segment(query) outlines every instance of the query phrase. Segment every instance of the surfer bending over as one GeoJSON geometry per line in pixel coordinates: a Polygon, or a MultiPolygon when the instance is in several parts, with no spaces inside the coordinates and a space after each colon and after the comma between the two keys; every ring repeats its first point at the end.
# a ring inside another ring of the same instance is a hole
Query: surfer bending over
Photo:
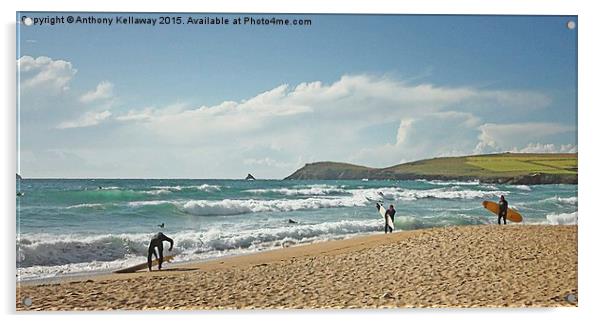
{"type": "Polygon", "coordinates": [[[505,199],[504,195],[501,195],[500,198],[499,203],[498,201],[499,206],[498,221],[498,225],[501,225],[501,220],[503,217],[504,225],[508,224],[506,222],[508,206],[508,202],[505,199]]]}
{"type": "Polygon", "coordinates": [[[386,234],[388,230],[389,233],[392,233],[393,229],[391,226],[389,226],[386,220],[386,216],[388,215],[391,219],[392,224],[394,221],[394,216],[396,212],[396,211],[393,205],[390,205],[386,212],[385,213],[385,232],[386,234]]]}
{"type": "Polygon", "coordinates": [[[152,271],[152,255],[154,254],[155,258],[158,259],[158,268],[160,271],[162,266],[163,260],[163,242],[167,240],[170,244],[169,251],[171,251],[173,247],[173,240],[165,235],[161,231],[152,237],[149,246],[147,259],[148,267],[149,271],[152,271]],[[156,252],[155,248],[158,249],[159,255],[158,257],[156,252]]]}

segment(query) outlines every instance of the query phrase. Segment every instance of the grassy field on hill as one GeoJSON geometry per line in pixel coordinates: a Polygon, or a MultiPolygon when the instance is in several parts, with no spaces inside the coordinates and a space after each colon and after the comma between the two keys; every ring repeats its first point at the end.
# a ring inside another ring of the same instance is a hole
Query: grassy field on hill
{"type": "Polygon", "coordinates": [[[508,153],[506,154],[482,155],[474,156],[437,158],[397,165],[383,170],[387,171],[391,171],[395,173],[407,173],[433,175],[468,176],[476,176],[481,177],[505,175],[506,176],[515,176],[535,174],[577,174],[577,154],[516,154],[508,153]]]}
{"type": "MultiPolygon", "coordinates": [[[[577,154],[529,154],[504,153],[498,154],[436,158],[401,164],[385,168],[372,168],[350,164],[330,162],[322,162],[307,164],[286,179],[408,179],[417,178],[466,179],[475,179],[489,181],[500,181],[511,182],[520,177],[529,177],[538,178],[536,182],[552,183],[556,181],[566,183],[576,182],[578,170],[577,166],[578,160],[577,154]]],[[[519,179],[526,181],[530,179],[519,179]]]]}

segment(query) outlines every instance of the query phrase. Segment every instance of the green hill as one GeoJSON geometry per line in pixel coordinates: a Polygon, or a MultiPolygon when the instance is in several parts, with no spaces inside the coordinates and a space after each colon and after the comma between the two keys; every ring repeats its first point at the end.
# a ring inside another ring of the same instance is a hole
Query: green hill
{"type": "Polygon", "coordinates": [[[320,162],[308,164],[284,179],[312,180],[329,179],[340,179],[357,180],[365,178],[379,180],[393,179],[398,180],[404,179],[477,180],[484,182],[519,184],[549,184],[556,183],[577,184],[578,162],[577,154],[528,154],[504,153],[498,154],[436,158],[401,164],[385,168],[372,168],[351,164],[331,162],[320,162]]]}

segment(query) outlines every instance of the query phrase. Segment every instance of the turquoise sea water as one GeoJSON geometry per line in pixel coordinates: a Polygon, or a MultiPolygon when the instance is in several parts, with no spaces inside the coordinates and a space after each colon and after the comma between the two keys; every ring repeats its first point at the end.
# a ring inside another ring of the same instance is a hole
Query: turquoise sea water
{"type": "Polygon", "coordinates": [[[143,180],[107,180],[103,179],[61,180],[26,179],[18,182],[17,191],[24,192],[17,199],[17,272],[20,279],[44,278],[83,272],[106,271],[145,261],[148,241],[154,233],[161,231],[175,240],[176,261],[190,261],[276,248],[290,245],[342,238],[354,235],[382,232],[384,222],[376,210],[374,201],[382,198],[377,194],[381,191],[387,204],[395,204],[397,211],[395,220],[396,230],[406,230],[443,226],[497,223],[497,217],[482,208],[481,202],[487,199],[496,201],[500,194],[504,194],[512,207],[522,213],[525,224],[577,224],[577,185],[516,186],[487,184],[475,182],[405,181],[290,181],[268,180],[247,181],[235,180],[143,180]],[[290,218],[298,223],[288,223],[290,218]],[[164,228],[157,227],[164,222],[164,228]]]}

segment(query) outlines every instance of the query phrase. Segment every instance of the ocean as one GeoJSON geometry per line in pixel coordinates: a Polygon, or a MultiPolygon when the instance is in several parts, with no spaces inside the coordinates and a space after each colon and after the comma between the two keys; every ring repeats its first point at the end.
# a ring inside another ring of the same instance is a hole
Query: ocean
{"type": "Polygon", "coordinates": [[[25,193],[17,198],[17,279],[28,280],[110,271],[146,261],[146,254],[150,237],[160,231],[175,240],[175,262],[195,261],[366,234],[383,233],[384,221],[377,212],[374,201],[385,197],[385,204],[394,204],[397,210],[395,221],[396,230],[409,230],[442,226],[492,224],[497,223],[497,217],[484,209],[480,204],[485,199],[497,201],[499,195],[504,194],[512,207],[522,213],[526,225],[548,224],[559,225],[577,223],[577,185],[500,185],[475,182],[441,181],[322,181],[139,179],[25,179],[17,182],[17,191],[25,193]]]}

